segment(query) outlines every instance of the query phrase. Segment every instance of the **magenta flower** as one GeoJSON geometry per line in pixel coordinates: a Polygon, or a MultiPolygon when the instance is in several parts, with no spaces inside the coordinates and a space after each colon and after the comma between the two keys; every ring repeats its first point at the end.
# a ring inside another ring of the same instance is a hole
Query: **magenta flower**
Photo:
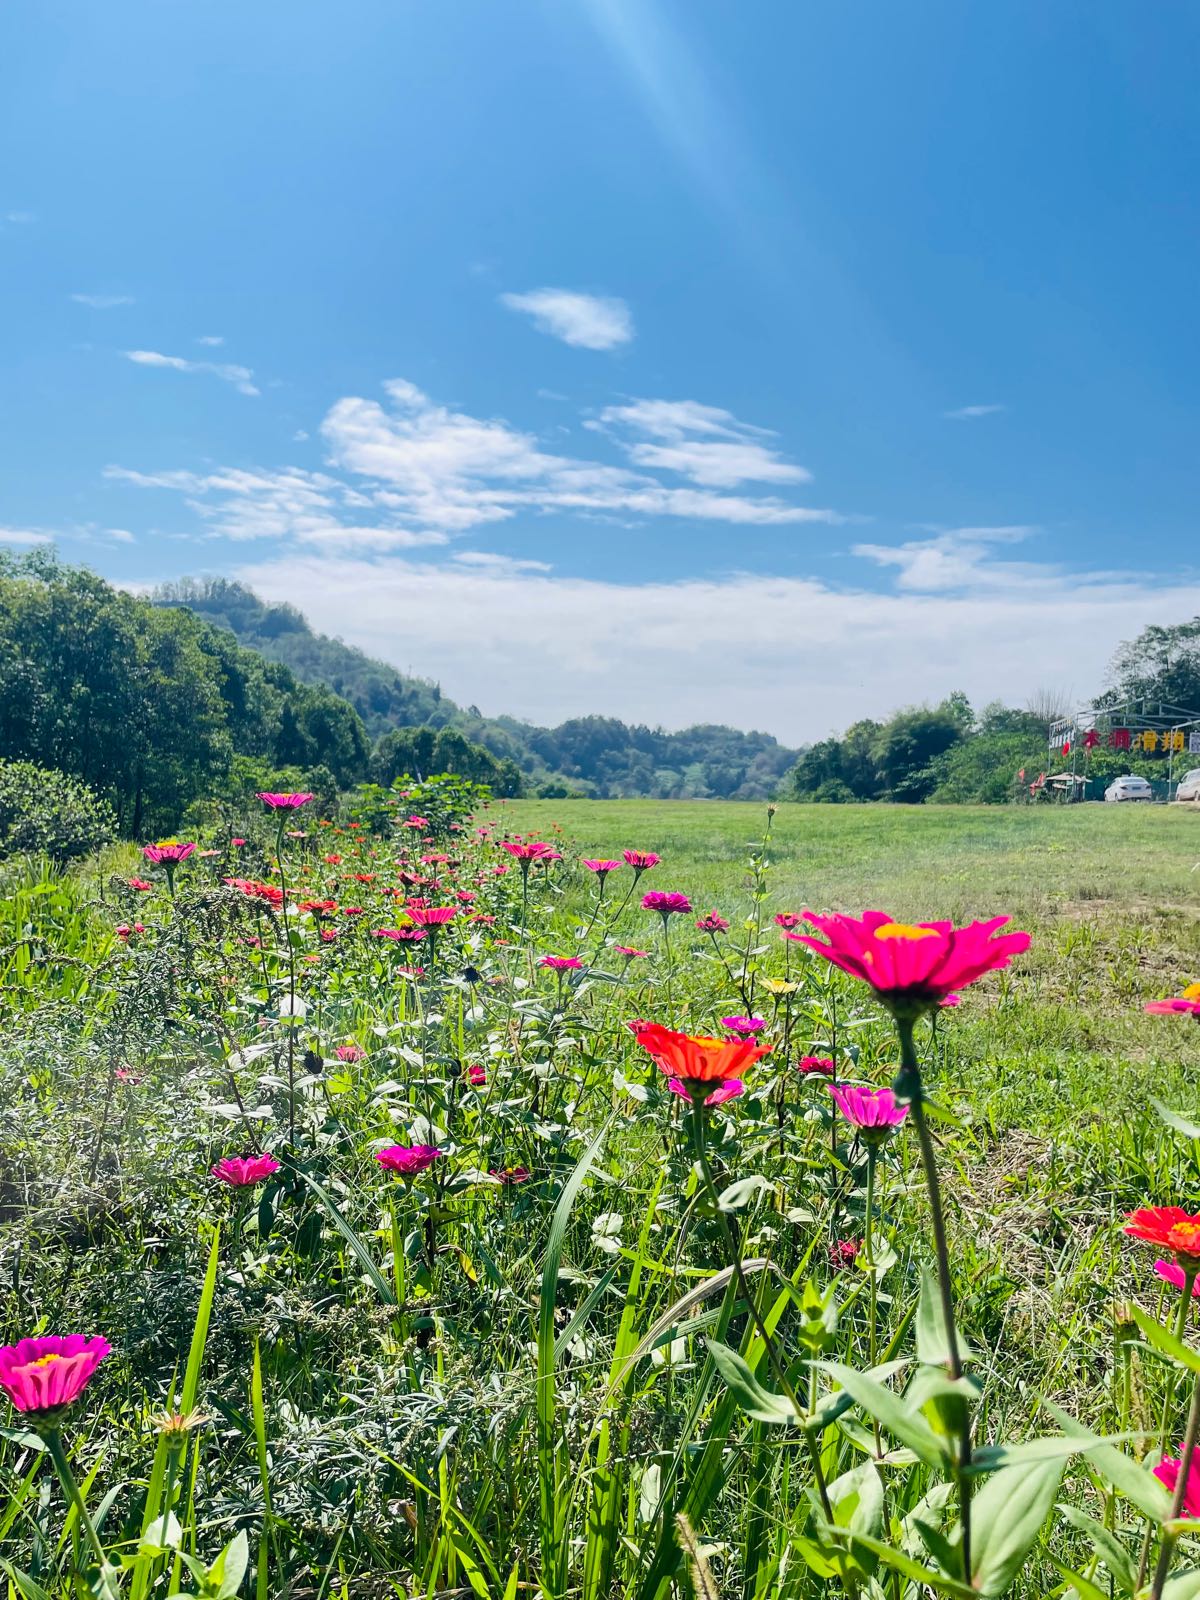
{"type": "Polygon", "coordinates": [[[452,906],[432,907],[417,907],[409,905],[406,909],[413,923],[419,927],[440,927],[453,922],[457,914],[457,908],[452,906]]]}
{"type": "Polygon", "coordinates": [[[817,1075],[825,1077],[833,1077],[835,1072],[835,1064],[832,1058],[807,1055],[798,1060],[797,1069],[802,1076],[817,1075]]]}
{"type": "Polygon", "coordinates": [[[661,857],[655,853],[628,849],[623,852],[623,861],[635,871],[635,881],[642,873],[655,867],[660,863],[661,857]]]}
{"type": "Polygon", "coordinates": [[[315,796],[310,792],[256,792],[255,796],[270,810],[295,810],[312,801],[315,796]]]}
{"type": "Polygon", "coordinates": [[[397,1145],[377,1151],[374,1158],[387,1170],[397,1174],[407,1180],[427,1170],[443,1154],[439,1148],[423,1145],[408,1147],[397,1145]]]}
{"type": "Polygon", "coordinates": [[[741,1036],[753,1036],[760,1032],[766,1025],[764,1019],[746,1016],[729,1016],[721,1019],[722,1025],[728,1032],[741,1036]]]}
{"type": "Polygon", "coordinates": [[[396,942],[419,942],[427,937],[426,930],[417,926],[398,928],[384,928],[372,930],[373,937],[396,942]]]}
{"type": "Polygon", "coordinates": [[[465,1075],[469,1083],[474,1087],[483,1087],[487,1082],[486,1070],[482,1065],[472,1064],[466,1068],[465,1075]]]}
{"type": "Polygon", "coordinates": [[[989,972],[1007,967],[1014,956],[1028,949],[1031,939],[1025,931],[994,936],[1011,919],[1001,916],[956,928],[948,921],[917,924],[900,924],[883,911],[867,910],[860,919],[842,915],[819,916],[806,909],[804,918],[825,937],[787,934],[846,972],[868,983],[880,1001],[898,1017],[913,1018],[937,1007],[941,1001],[989,972]]]}
{"type": "MultiPolygon", "coordinates": [[[[1200,1520],[1200,1452],[1191,1461],[1181,1508],[1183,1515],[1192,1520],[1200,1520]]],[[[1165,1458],[1153,1468],[1153,1474],[1173,1496],[1177,1490],[1182,1463],[1179,1458],[1165,1458]]]]}
{"type": "Polygon", "coordinates": [[[516,1185],[528,1181],[531,1175],[528,1169],[523,1166],[514,1166],[497,1169],[490,1169],[488,1174],[501,1185],[516,1185]]]}
{"type": "Polygon", "coordinates": [[[712,934],[728,931],[730,924],[728,920],[724,918],[714,909],[697,920],[696,927],[700,931],[712,934]]]}
{"type": "Polygon", "coordinates": [[[139,892],[146,892],[151,890],[155,887],[153,883],[135,876],[127,881],[129,887],[139,892]]]}
{"type": "Polygon", "coordinates": [[[347,1063],[354,1063],[363,1059],[366,1053],[362,1047],[354,1043],[341,1045],[336,1047],[335,1054],[338,1060],[347,1063]]]}
{"type": "Polygon", "coordinates": [[[192,842],[165,841],[160,843],[143,847],[142,853],[145,858],[155,864],[163,864],[173,868],[191,855],[196,849],[196,844],[192,842]]]}
{"type": "Polygon", "coordinates": [[[1200,1017],[1200,982],[1186,987],[1179,996],[1146,1003],[1144,1009],[1148,1014],[1189,1014],[1200,1017]]]}
{"type": "Polygon", "coordinates": [[[502,840],[499,846],[520,863],[523,870],[528,870],[529,863],[544,857],[560,858],[549,844],[537,841],[524,841],[502,840]]]}
{"type": "Polygon", "coordinates": [[[579,957],[567,957],[546,955],[539,960],[538,966],[558,972],[581,969],[583,964],[579,957]]]}
{"type": "Polygon", "coordinates": [[[791,912],[784,912],[775,914],[774,920],[776,925],[785,930],[794,930],[800,926],[802,919],[799,914],[791,912]]]}
{"type": "Polygon", "coordinates": [[[0,1347],[0,1385],[18,1412],[48,1421],[61,1409],[71,1404],[82,1394],[99,1364],[112,1351],[108,1341],[101,1336],[87,1337],[77,1334],[66,1336],[42,1336],[22,1339],[15,1344],[0,1347]]]}
{"type": "Polygon", "coordinates": [[[665,919],[670,916],[691,913],[692,907],[686,894],[675,892],[651,891],[644,896],[641,903],[644,909],[656,912],[665,919]]]}
{"type": "Polygon", "coordinates": [[[224,1158],[210,1169],[213,1176],[233,1187],[246,1187],[256,1185],[280,1169],[280,1163],[269,1153],[263,1153],[256,1156],[224,1158]]]}
{"type": "Polygon", "coordinates": [[[892,1090],[888,1088],[874,1090],[850,1084],[830,1084],[830,1092],[840,1112],[867,1143],[882,1143],[908,1116],[909,1107],[898,1103],[892,1090]]]}
{"type": "MultiPolygon", "coordinates": [[[[724,1081],[711,1093],[705,1097],[703,1103],[708,1106],[716,1106],[730,1099],[741,1096],[744,1092],[744,1082],[737,1078],[724,1081]]],[[[688,1087],[681,1079],[673,1077],[668,1079],[667,1086],[669,1090],[682,1098],[692,1101],[693,1097],[688,1087]]]]}
{"type": "MultiPolygon", "coordinates": [[[[1154,1263],[1153,1271],[1162,1279],[1180,1291],[1184,1289],[1186,1281],[1186,1276],[1183,1268],[1176,1263],[1159,1260],[1154,1263]]],[[[1194,1297],[1200,1297],[1200,1276],[1193,1284],[1192,1292],[1194,1297]]]]}
{"type": "Polygon", "coordinates": [[[618,860],[603,860],[583,859],[582,865],[597,876],[602,886],[610,873],[621,868],[622,863],[618,860]]]}
{"type": "Polygon", "coordinates": [[[647,958],[650,952],[622,945],[613,945],[615,951],[630,960],[640,958],[647,958]]]}
{"type": "Polygon", "coordinates": [[[862,1250],[862,1241],[849,1238],[835,1240],[828,1247],[828,1257],[831,1268],[836,1271],[853,1266],[862,1250]]]}

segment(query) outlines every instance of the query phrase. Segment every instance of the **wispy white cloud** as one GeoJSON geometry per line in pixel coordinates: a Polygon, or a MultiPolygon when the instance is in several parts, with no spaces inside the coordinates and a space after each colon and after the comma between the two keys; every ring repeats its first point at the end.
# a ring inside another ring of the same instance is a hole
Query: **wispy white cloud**
{"type": "Polygon", "coordinates": [[[125,294],[83,293],[78,292],[70,295],[71,300],[97,310],[106,310],[135,304],[135,297],[125,294]]]}
{"type": "Polygon", "coordinates": [[[129,360],[139,365],[193,374],[208,374],[232,385],[241,393],[250,396],[258,396],[260,392],[253,382],[253,371],[243,365],[197,361],[149,350],[129,350],[121,353],[129,360]]]}
{"type": "Polygon", "coordinates": [[[971,589],[1022,591],[1060,584],[1061,568],[1045,562],[996,560],[992,546],[1019,543],[1038,532],[1033,526],[1006,525],[990,527],[965,527],[937,532],[933,537],[891,545],[860,543],[852,547],[852,554],[881,566],[896,569],[899,590],[932,593],[971,589]]]}
{"type": "Polygon", "coordinates": [[[121,528],[110,528],[105,530],[106,536],[114,542],[124,544],[132,544],[137,542],[135,534],[129,530],[121,528]]]}
{"type": "Polygon", "coordinates": [[[224,345],[226,338],[222,335],[205,335],[196,337],[195,342],[200,345],[210,347],[218,347],[224,345]]]}
{"type": "Polygon", "coordinates": [[[944,417],[951,420],[974,420],[1001,413],[1007,409],[1005,405],[996,403],[968,405],[943,412],[944,417]]]}
{"type": "Polygon", "coordinates": [[[804,468],[786,460],[768,441],[777,437],[771,431],[740,422],[730,411],[696,402],[637,399],[625,404],[606,407],[589,427],[613,433],[631,461],[640,466],[675,473],[707,487],[732,487],[744,482],[802,483],[811,481],[811,474],[804,468]]]}
{"type": "Polygon", "coordinates": [[[13,545],[28,546],[43,545],[53,542],[54,535],[44,530],[7,527],[0,527],[0,543],[13,545]]]}
{"type": "Polygon", "coordinates": [[[543,288],[523,293],[503,293],[498,299],[509,309],[530,316],[538,329],[572,346],[594,350],[607,350],[629,343],[634,337],[633,319],[627,304],[619,298],[593,295],[560,288],[543,288]]]}
{"type": "Polygon", "coordinates": [[[744,575],[645,585],[559,577],[474,562],[436,564],[406,559],[336,560],[310,554],[247,565],[237,574],[269,598],[298,604],[316,625],[399,665],[413,664],[438,678],[454,698],[548,722],[593,711],[672,726],[715,720],[766,728],[790,743],[813,739],[896,705],[934,699],[961,687],[979,704],[1001,695],[1017,705],[1046,682],[1073,684],[1084,694],[1103,681],[1113,640],[1134,635],[1143,625],[1200,612],[1200,581],[1036,570],[993,585],[987,575],[956,589],[876,591],[858,585],[841,589],[810,579],[744,575]]]}

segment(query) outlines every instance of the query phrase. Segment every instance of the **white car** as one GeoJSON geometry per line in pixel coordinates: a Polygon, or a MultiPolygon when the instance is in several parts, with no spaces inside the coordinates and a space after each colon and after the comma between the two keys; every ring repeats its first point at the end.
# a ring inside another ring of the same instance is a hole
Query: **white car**
{"type": "Polygon", "coordinates": [[[1189,771],[1179,782],[1176,793],[1176,800],[1184,802],[1190,801],[1200,803],[1200,767],[1189,771]]]}
{"type": "Polygon", "coordinates": [[[1125,775],[1114,780],[1105,791],[1105,801],[1109,803],[1134,802],[1150,802],[1153,797],[1151,785],[1145,778],[1132,775],[1125,775]]]}

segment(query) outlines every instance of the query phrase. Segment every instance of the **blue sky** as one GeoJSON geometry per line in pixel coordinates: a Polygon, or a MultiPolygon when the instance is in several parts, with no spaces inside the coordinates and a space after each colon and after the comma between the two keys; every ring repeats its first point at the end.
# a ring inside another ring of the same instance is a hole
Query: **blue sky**
{"type": "Polygon", "coordinates": [[[0,172],[0,285],[8,314],[0,379],[0,525],[13,545],[45,540],[123,584],[223,572],[302,606],[316,625],[441,682],[459,700],[548,721],[593,710],[668,725],[722,719],[796,741],[954,689],[1017,701],[1045,685],[1087,695],[1122,637],[1200,612],[1194,517],[1200,493],[1197,333],[1200,20],[1190,5],[1006,0],[1005,6],[712,0],[256,0],[255,5],[14,0],[0,19],[0,109],[8,158],[0,172]]]}

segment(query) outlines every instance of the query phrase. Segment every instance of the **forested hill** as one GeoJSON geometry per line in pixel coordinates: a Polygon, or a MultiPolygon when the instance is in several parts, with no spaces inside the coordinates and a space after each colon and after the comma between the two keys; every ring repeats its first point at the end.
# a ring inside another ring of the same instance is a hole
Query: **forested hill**
{"type": "MultiPolygon", "coordinates": [[[[208,621],[231,630],[240,643],[288,667],[303,682],[327,686],[352,704],[372,737],[386,743],[395,730],[418,727],[453,728],[502,759],[515,761],[529,788],[551,795],[576,791],[601,796],[770,798],[798,755],[768,735],[709,724],[673,733],[601,716],[581,717],[547,730],[511,717],[489,718],[455,704],[430,680],[410,677],[343,642],[315,632],[294,606],[266,604],[247,587],[224,579],[187,580],[162,587],[153,598],[161,605],[187,608],[208,621]]],[[[405,746],[411,741],[399,735],[392,742],[405,746]]]]}

